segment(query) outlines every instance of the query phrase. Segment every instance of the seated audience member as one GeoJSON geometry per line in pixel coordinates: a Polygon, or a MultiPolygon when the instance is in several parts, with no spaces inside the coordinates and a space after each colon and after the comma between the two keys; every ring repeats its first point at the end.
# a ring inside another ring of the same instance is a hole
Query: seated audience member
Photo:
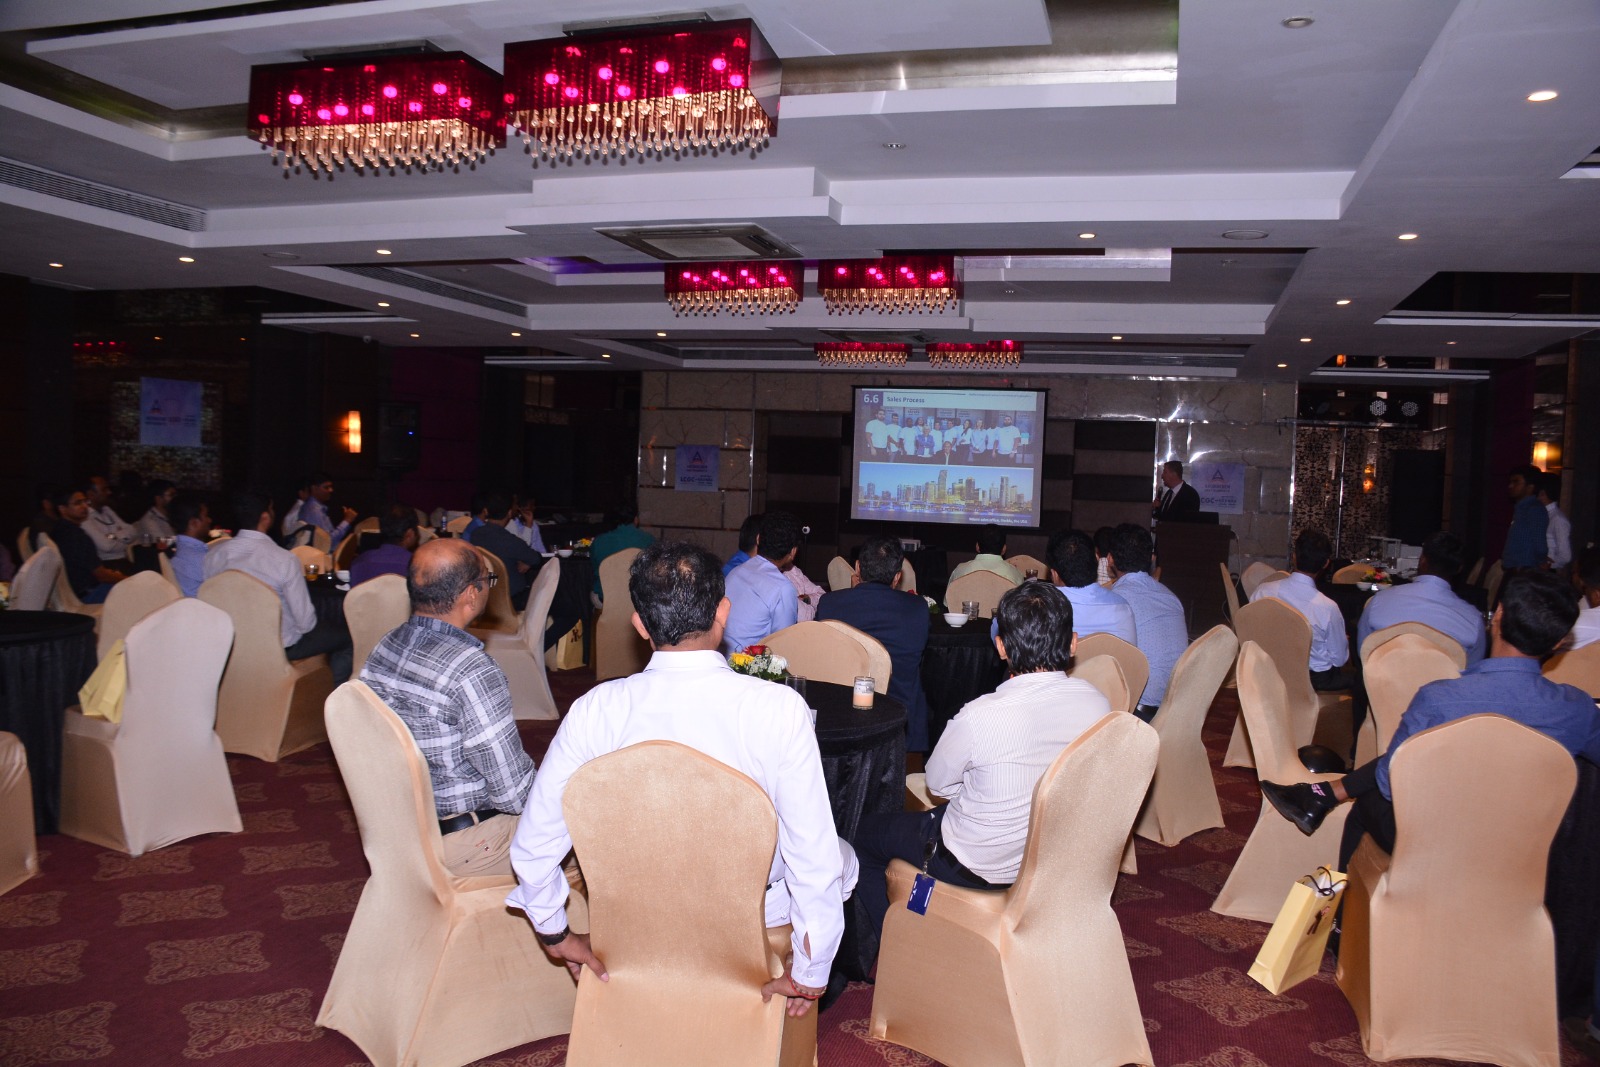
{"type": "Polygon", "coordinates": [[[506,529],[512,514],[512,497],[506,492],[491,492],[485,498],[484,522],[466,538],[473,544],[497,556],[507,571],[508,590],[513,608],[520,612],[526,605],[530,584],[545,561],[542,556],[506,529]]]}
{"type": "Polygon", "coordinates": [[[112,565],[101,557],[94,540],[86,528],[92,522],[89,495],[84,489],[58,491],[54,501],[58,517],[49,534],[60,552],[68,583],[79,600],[86,604],[103,603],[112,585],[126,577],[125,571],[112,565]]]}
{"type": "Polygon", "coordinates": [[[531,494],[523,493],[513,497],[513,515],[506,527],[508,531],[523,541],[536,552],[543,553],[547,551],[535,515],[535,499],[531,494]]]}
{"type": "Polygon", "coordinates": [[[412,614],[408,621],[387,634],[368,657],[360,676],[408,727],[427,763],[443,844],[442,857],[449,872],[459,876],[510,874],[510,842],[535,775],[535,766],[523,748],[516,725],[508,682],[501,668],[484,651],[482,642],[465,631],[487,605],[490,573],[479,553],[458,539],[438,539],[420,547],[412,557],[407,578],[412,614]]]}
{"type": "Polygon", "coordinates": [[[723,641],[723,651],[730,654],[761,642],[769,635],[798,622],[798,596],[794,586],[781,573],[794,565],[802,534],[800,522],[788,512],[770,512],[764,515],[758,541],[758,553],[730,573],[726,580],[726,594],[731,604],[723,641]]]}
{"type": "MultiPolygon", "coordinates": [[[[976,554],[973,559],[957,565],[951,573],[949,579],[952,583],[966,574],[982,570],[998,574],[1015,584],[1020,584],[1024,577],[1023,573],[1003,558],[1008,546],[1005,531],[998,525],[991,523],[979,527],[975,546],[976,554]]],[[[956,609],[961,605],[949,605],[956,609]]]]}
{"type": "Polygon", "coordinates": [[[1109,572],[1111,548],[1116,534],[1115,528],[1110,526],[1103,526],[1097,529],[1093,537],[1097,559],[1097,581],[1102,584],[1108,584],[1111,580],[1109,572]]]}
{"type": "Polygon", "coordinates": [[[1592,546],[1583,550],[1578,558],[1574,577],[1581,594],[1579,615],[1571,631],[1572,638],[1571,649],[1581,648],[1600,640],[1600,547],[1592,546]]]}
{"type": "Polygon", "coordinates": [[[461,537],[470,541],[473,534],[484,525],[491,493],[480,491],[471,498],[469,505],[470,520],[460,533],[461,537]]]}
{"type": "Polygon", "coordinates": [[[36,486],[35,495],[39,502],[39,510],[30,521],[28,528],[28,541],[30,548],[37,549],[40,535],[49,535],[60,518],[55,499],[60,489],[52,484],[40,483],[36,486]]]}
{"type": "Polygon", "coordinates": [[[1098,583],[1098,560],[1093,542],[1085,531],[1071,530],[1053,537],[1047,553],[1051,569],[1051,580],[1072,604],[1075,633],[1080,638],[1096,633],[1107,633],[1137,646],[1137,626],[1132,608],[1122,596],[1098,583]]]}
{"type": "Polygon", "coordinates": [[[1113,579],[1112,590],[1128,604],[1134,614],[1137,646],[1145,654],[1150,672],[1145,689],[1138,699],[1136,713],[1147,722],[1152,718],[1164,698],[1173,668],[1188,645],[1187,627],[1183,606],[1176,596],[1149,573],[1153,563],[1153,541],[1149,529],[1132,524],[1121,524],[1116,529],[1111,551],[1109,571],[1113,579]]]}
{"type": "Polygon", "coordinates": [[[794,588],[797,596],[798,621],[814,621],[816,617],[817,607],[826,590],[810,579],[797,564],[782,572],[794,588]]]}
{"type": "Polygon", "coordinates": [[[1091,683],[1067,676],[1076,643],[1072,603],[1042,582],[1024,584],[1004,594],[995,610],[999,628],[996,647],[1010,674],[996,691],[971,701],[950,721],[925,766],[929,792],[951,800],[932,811],[863,816],[856,841],[861,870],[858,891],[874,931],[880,931],[889,905],[885,869],[897,857],[920,867],[932,851],[925,869],[937,880],[968,888],[997,889],[1008,887],[1016,879],[1026,843],[1033,791],[1040,777],[1065,747],[1111,711],[1108,701],[1091,683]]]}
{"type": "Polygon", "coordinates": [[[1338,863],[1343,871],[1365,833],[1386,852],[1393,853],[1396,831],[1389,761],[1408,738],[1428,728],[1480,713],[1499,714],[1546,734],[1575,754],[1600,763],[1600,717],[1593,699],[1577,687],[1550,682],[1541,676],[1540,663],[1569,632],[1578,614],[1571,587],[1547,572],[1525,571],[1507,578],[1498,605],[1490,619],[1490,654],[1457,677],[1423,685],[1406,710],[1386,753],[1336,781],[1286,786],[1262,781],[1263,794],[1307,835],[1314,833],[1329,810],[1345,800],[1356,801],[1345,826],[1338,863]]]}
{"type": "Polygon", "coordinates": [[[723,565],[722,572],[725,580],[732,570],[746,562],[756,550],[759,539],[760,525],[763,517],[761,513],[750,514],[742,523],[738,535],[738,551],[723,565]]]}
{"type": "Polygon", "coordinates": [[[302,526],[301,513],[305,503],[309,496],[312,476],[308,475],[300,479],[296,489],[296,499],[286,510],[280,526],[280,531],[283,537],[287,538],[302,526]]]}
{"type": "Polygon", "coordinates": [[[406,575],[418,543],[417,519],[415,509],[396,503],[390,506],[379,519],[379,532],[382,543],[376,547],[360,553],[349,566],[351,587],[385,574],[406,575]]]}
{"type": "Polygon", "coordinates": [[[1343,616],[1336,604],[1316,588],[1316,581],[1327,567],[1332,555],[1331,541],[1318,530],[1304,530],[1295,538],[1291,577],[1261,584],[1250,598],[1252,603],[1268,598],[1280,599],[1296,609],[1307,621],[1311,630],[1309,669],[1313,688],[1322,691],[1348,689],[1352,683],[1351,673],[1345,669],[1350,654],[1348,637],[1343,616]]]}
{"type": "Polygon", "coordinates": [[[208,549],[203,569],[206,580],[226,570],[239,570],[261,581],[276,593],[281,603],[280,637],[287,658],[294,661],[326,653],[336,685],[349,679],[353,664],[353,650],[348,632],[335,623],[319,620],[312,605],[301,563],[292,553],[278,545],[267,532],[276,526],[271,500],[262,493],[248,491],[235,494],[232,503],[233,520],[239,527],[233,538],[219,542],[208,549]]]}
{"type": "Polygon", "coordinates": [[[763,999],[776,994],[790,997],[788,1014],[801,1016],[829,985],[830,966],[844,930],[843,903],[854,885],[856,864],[850,847],[836,837],[810,710],[794,690],[735,673],[718,652],[730,609],[716,557],[698,546],[679,542],[647,546],[630,567],[629,591],[634,609],[633,625],[655,650],[643,672],[603,683],[576,700],[558,729],[535,781],[511,849],[518,885],[506,902],[527,914],[548,954],[573,968],[588,966],[604,980],[605,965],[592,954],[588,937],[568,930],[565,903],[570,890],[561,865],[573,846],[561,808],[569,777],[592,758],[645,741],[666,740],[685,744],[751,777],[771,798],[778,821],[778,839],[765,896],[765,921],[769,927],[792,924],[793,966],[762,988],[763,999]]]}
{"type": "Polygon", "coordinates": [[[205,577],[204,570],[207,553],[207,545],[204,540],[210,528],[211,520],[207,504],[203,501],[192,497],[179,497],[168,505],[168,517],[176,531],[171,560],[172,571],[184,596],[195,597],[205,577]]]}
{"type": "Polygon", "coordinates": [[[96,546],[98,558],[105,561],[120,561],[126,559],[127,549],[135,539],[134,529],[111,508],[112,489],[106,477],[96,475],[90,479],[85,491],[89,505],[88,518],[80,525],[96,546]]]}
{"type": "Polygon", "coordinates": [[[1460,643],[1465,651],[1469,665],[1483,658],[1487,640],[1482,613],[1454,593],[1451,586],[1460,574],[1462,546],[1459,538],[1447,532],[1439,532],[1427,539],[1422,548],[1415,579],[1411,582],[1380,590],[1364,606],[1357,629],[1357,650],[1373,632],[1401,623],[1412,622],[1428,625],[1460,643]]]}
{"type": "Polygon", "coordinates": [[[926,753],[929,746],[929,709],[920,679],[922,654],[928,638],[930,619],[924,599],[901,591],[903,550],[897,537],[874,536],[861,546],[850,589],[833,591],[822,597],[816,616],[819,621],[839,620],[876,638],[888,651],[892,664],[887,694],[907,705],[907,750],[926,753]]]}
{"type": "Polygon", "coordinates": [[[147,544],[174,537],[176,532],[168,513],[168,508],[176,494],[176,489],[172,482],[162,479],[155,479],[148,483],[147,490],[150,503],[148,508],[134,526],[135,539],[147,544]]]}
{"type": "Polygon", "coordinates": [[[333,483],[327,475],[314,475],[308,489],[308,495],[301,507],[300,520],[302,524],[316,527],[328,533],[332,547],[336,548],[359,516],[354,509],[347,507],[342,508],[342,521],[336,525],[332,524],[326,506],[334,491],[333,483]]]}
{"type": "Polygon", "coordinates": [[[637,526],[638,509],[631,505],[626,505],[613,512],[611,519],[612,528],[594,538],[590,548],[590,558],[594,573],[592,591],[596,606],[600,605],[603,594],[599,578],[600,565],[605,558],[617,552],[632,548],[644,548],[655,543],[655,537],[637,526]]]}

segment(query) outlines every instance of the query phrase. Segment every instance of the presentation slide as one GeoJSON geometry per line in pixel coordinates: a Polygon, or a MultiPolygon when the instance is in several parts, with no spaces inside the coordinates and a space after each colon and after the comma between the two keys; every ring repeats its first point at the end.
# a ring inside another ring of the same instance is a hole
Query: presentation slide
{"type": "Polygon", "coordinates": [[[930,522],[970,525],[1038,526],[1040,519],[1039,489],[1045,418],[1044,391],[931,388],[857,388],[855,392],[855,439],[852,457],[851,519],[930,522]]]}

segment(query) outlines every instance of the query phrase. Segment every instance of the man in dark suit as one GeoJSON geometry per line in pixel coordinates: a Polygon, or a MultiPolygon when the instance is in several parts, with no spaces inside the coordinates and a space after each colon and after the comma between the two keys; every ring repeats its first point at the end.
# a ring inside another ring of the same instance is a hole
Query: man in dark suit
{"type": "Polygon", "coordinates": [[[1198,522],[1200,511],[1200,499],[1197,491],[1183,480],[1183,464],[1178,461],[1168,461],[1162,466],[1161,479],[1164,488],[1155,498],[1152,504],[1152,511],[1157,521],[1166,522],[1198,522]]]}
{"type": "Polygon", "coordinates": [[[907,751],[925,752],[929,749],[928,707],[920,681],[921,656],[929,631],[929,612],[924,598],[899,591],[903,553],[898,539],[880,536],[868,540],[861,548],[850,588],[822,595],[816,614],[817,621],[839,620],[880,640],[890,655],[892,666],[888,695],[903,702],[907,708],[907,751]]]}

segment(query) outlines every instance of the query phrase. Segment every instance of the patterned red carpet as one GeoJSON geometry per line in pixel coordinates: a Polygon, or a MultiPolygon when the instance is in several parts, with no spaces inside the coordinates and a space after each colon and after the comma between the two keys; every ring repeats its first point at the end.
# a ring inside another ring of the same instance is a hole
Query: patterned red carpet
{"type": "MultiPolygon", "coordinates": [[[[313,1023],[367,871],[349,805],[325,744],[275,765],[230,757],[245,833],[197,839],[134,859],[62,836],[41,839],[42,875],[0,898],[0,1063],[8,1067],[82,1060],[145,1066],[206,1059],[220,1065],[355,1065],[365,1061],[352,1042],[313,1023]]],[[[1115,899],[1156,1062],[1167,1067],[1361,1067],[1366,1064],[1351,1011],[1332,981],[1331,968],[1282,996],[1271,996],[1245,976],[1267,926],[1217,915],[1207,909],[1255,821],[1259,798],[1253,774],[1218,766],[1237,707],[1231,690],[1223,691],[1206,729],[1228,828],[1197,835],[1175,849],[1139,843],[1140,875],[1121,878],[1115,899]]],[[[820,1063],[826,1067],[910,1067],[934,1062],[911,1050],[874,1041],[867,1035],[872,988],[860,983],[820,1020],[820,1063]]],[[[564,1062],[565,1038],[554,1038],[482,1061],[499,1067],[553,1067],[564,1062]]],[[[565,707],[592,682],[592,674],[556,674],[557,700],[565,707]]],[[[523,738],[537,758],[556,724],[526,724],[523,738]]],[[[1587,1063],[1570,1047],[1563,1049],[1563,1065],[1587,1063]]]]}

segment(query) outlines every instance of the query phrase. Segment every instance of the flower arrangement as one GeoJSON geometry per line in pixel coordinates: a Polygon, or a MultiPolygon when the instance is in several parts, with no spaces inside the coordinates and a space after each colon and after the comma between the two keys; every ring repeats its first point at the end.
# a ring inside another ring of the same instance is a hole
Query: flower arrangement
{"type": "Polygon", "coordinates": [[[575,547],[583,549],[590,549],[594,538],[588,537],[584,538],[581,538],[574,542],[575,547]]]}
{"type": "Polygon", "coordinates": [[[781,682],[785,680],[788,663],[785,658],[770,651],[763,645],[754,645],[729,656],[729,664],[736,672],[770,681],[781,682]]]}
{"type": "Polygon", "coordinates": [[[1364,579],[1365,581],[1377,584],[1391,584],[1391,577],[1383,568],[1370,568],[1364,579]]]}

